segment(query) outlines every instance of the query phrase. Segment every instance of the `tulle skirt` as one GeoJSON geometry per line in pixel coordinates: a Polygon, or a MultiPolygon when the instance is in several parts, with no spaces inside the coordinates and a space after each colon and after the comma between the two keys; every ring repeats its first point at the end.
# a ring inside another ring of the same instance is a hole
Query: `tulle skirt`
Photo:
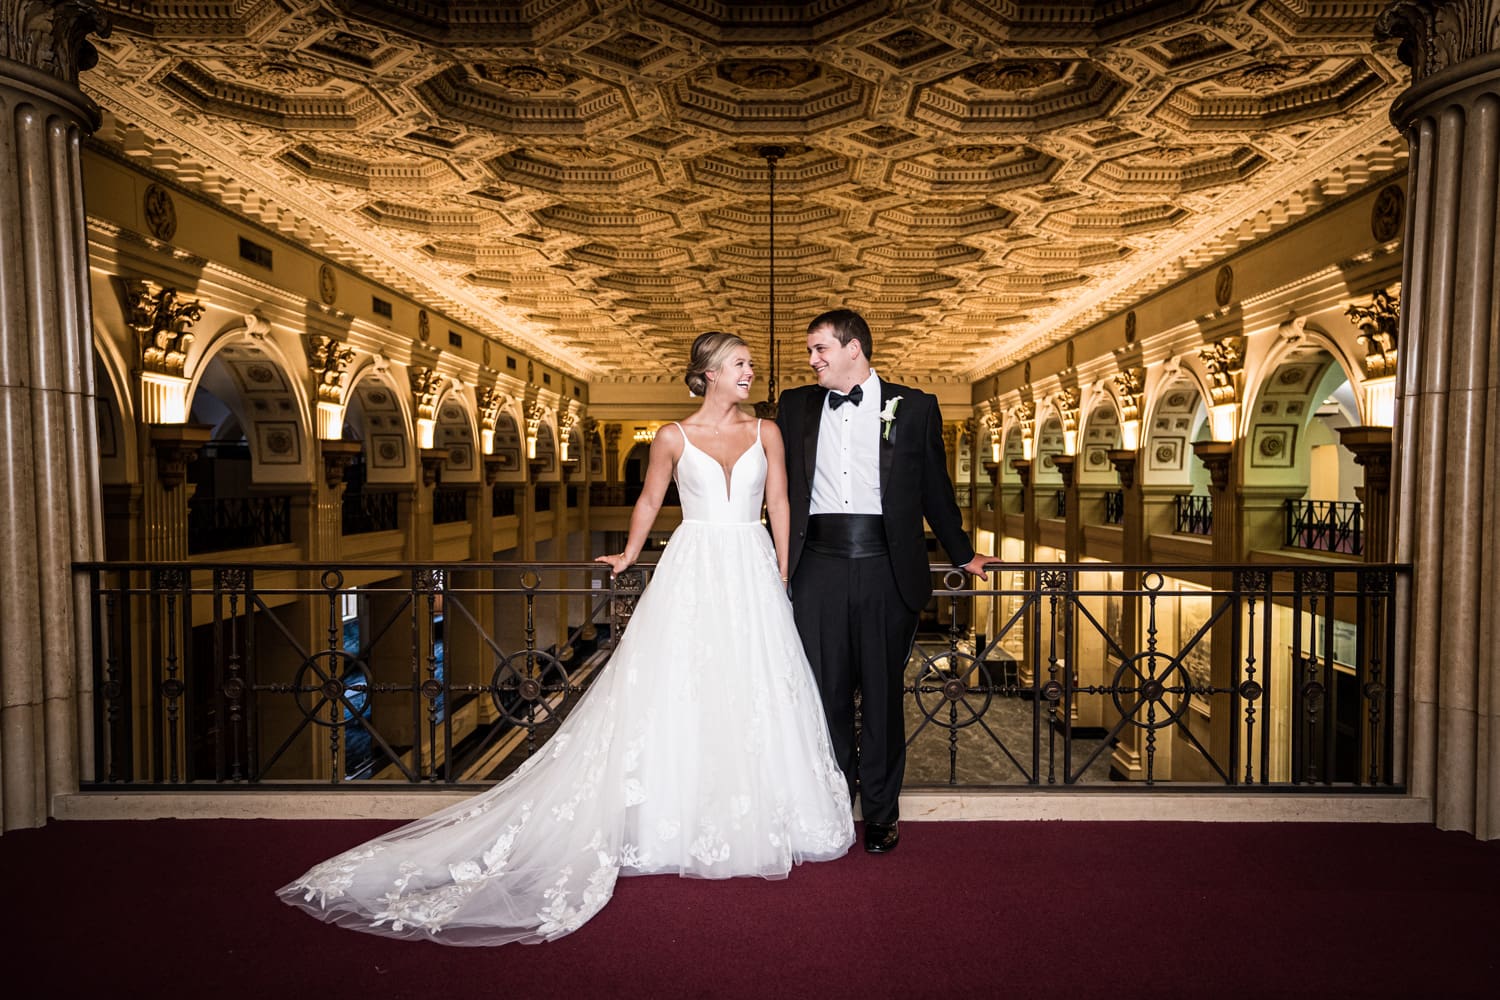
{"type": "Polygon", "coordinates": [[[785,877],[794,863],[834,859],[846,853],[854,837],[846,780],[833,760],[826,725],[766,532],[761,525],[688,522],[675,531],[613,657],[550,741],[506,780],[474,798],[393,831],[319,864],[277,892],[283,900],[329,922],[373,933],[463,946],[551,940],[575,930],[608,901],[618,876],[663,873],[708,878],[742,876],[785,877]]]}

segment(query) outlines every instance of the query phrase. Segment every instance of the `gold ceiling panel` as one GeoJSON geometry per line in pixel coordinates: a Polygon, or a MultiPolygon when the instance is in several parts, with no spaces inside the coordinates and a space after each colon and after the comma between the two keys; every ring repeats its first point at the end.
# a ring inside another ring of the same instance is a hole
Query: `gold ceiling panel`
{"type": "Polygon", "coordinates": [[[1405,151],[1385,115],[1407,77],[1392,48],[1371,40],[1382,2],[1351,0],[1113,0],[1109,3],[1000,0],[745,2],[738,0],[226,0],[210,3],[99,0],[115,27],[82,85],[107,113],[99,140],[176,184],[316,247],[321,253],[572,375],[599,380],[670,380],[691,339],[706,328],[733,328],[764,349],[774,257],[779,358],[800,363],[800,331],[811,314],[842,303],[864,310],[902,376],[967,381],[1078,331],[1107,305],[1144,296],[1233,248],[1247,219],[1298,219],[1299,211],[1266,211],[1286,199],[1324,200],[1352,165],[1374,183],[1403,169],[1405,151]],[[779,146],[772,245],[767,145],[779,146]]]}

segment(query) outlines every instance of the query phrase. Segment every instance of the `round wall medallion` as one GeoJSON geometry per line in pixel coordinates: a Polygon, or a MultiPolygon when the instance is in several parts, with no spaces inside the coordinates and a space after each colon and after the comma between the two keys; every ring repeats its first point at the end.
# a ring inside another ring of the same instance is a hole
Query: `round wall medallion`
{"type": "Polygon", "coordinates": [[[1273,458],[1281,454],[1285,445],[1285,441],[1280,435],[1269,434],[1261,438],[1259,449],[1262,456],[1268,458],[1273,458]]]}
{"type": "Polygon", "coordinates": [[[144,214],[146,223],[152,235],[163,241],[170,241],[175,234],[177,223],[174,202],[169,192],[158,184],[152,183],[147,187],[144,197],[144,214]]]}
{"type": "Polygon", "coordinates": [[[319,295],[323,303],[327,305],[333,305],[337,298],[337,284],[335,272],[327,263],[320,265],[318,276],[319,295]]]}
{"type": "Polygon", "coordinates": [[[290,433],[283,430],[274,430],[267,434],[265,440],[267,448],[272,454],[283,455],[291,452],[293,441],[290,433]]]}
{"type": "Polygon", "coordinates": [[[428,313],[425,309],[421,309],[418,315],[418,329],[419,339],[424,342],[428,341],[430,337],[430,318],[428,313]]]}
{"type": "Polygon", "coordinates": [[[1400,186],[1392,184],[1386,187],[1379,193],[1372,208],[1371,227],[1373,237],[1380,242],[1388,242],[1396,238],[1401,230],[1404,219],[1404,194],[1400,186]]]}
{"type": "Polygon", "coordinates": [[[1221,308],[1227,307],[1233,298],[1234,287],[1233,289],[1234,278],[1232,268],[1225,264],[1218,271],[1215,282],[1215,297],[1217,305],[1221,308]]]}
{"type": "Polygon", "coordinates": [[[387,441],[380,444],[378,448],[378,453],[382,459],[389,462],[397,459],[399,455],[399,448],[395,443],[387,441]]]}

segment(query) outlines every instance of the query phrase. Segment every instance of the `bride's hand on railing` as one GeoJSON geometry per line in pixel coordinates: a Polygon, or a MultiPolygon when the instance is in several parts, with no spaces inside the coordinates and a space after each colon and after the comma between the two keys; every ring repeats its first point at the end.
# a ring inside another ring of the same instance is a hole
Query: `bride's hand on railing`
{"type": "Polygon", "coordinates": [[[623,553],[597,557],[594,561],[609,564],[612,576],[618,575],[633,564],[634,560],[629,558],[623,553]]]}

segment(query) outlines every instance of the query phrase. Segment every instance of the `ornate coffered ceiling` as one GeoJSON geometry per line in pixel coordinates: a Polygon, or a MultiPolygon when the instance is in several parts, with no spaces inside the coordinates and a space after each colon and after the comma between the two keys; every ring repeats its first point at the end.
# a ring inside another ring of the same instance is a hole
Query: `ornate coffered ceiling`
{"type": "Polygon", "coordinates": [[[1400,169],[1406,155],[1385,114],[1407,77],[1392,48],[1372,41],[1381,2],[1121,0],[916,0],[761,3],[736,0],[451,0],[227,0],[219,4],[98,0],[115,24],[83,86],[108,113],[100,141],[199,192],[584,378],[635,381],[675,379],[687,344],[702,330],[727,327],[765,345],[770,291],[770,203],[764,145],[781,145],[775,188],[775,302],[782,367],[801,375],[801,331],[812,314],[841,303],[861,309],[875,326],[881,365],[908,378],[971,380],[1003,366],[1362,183],[1400,169]]]}

